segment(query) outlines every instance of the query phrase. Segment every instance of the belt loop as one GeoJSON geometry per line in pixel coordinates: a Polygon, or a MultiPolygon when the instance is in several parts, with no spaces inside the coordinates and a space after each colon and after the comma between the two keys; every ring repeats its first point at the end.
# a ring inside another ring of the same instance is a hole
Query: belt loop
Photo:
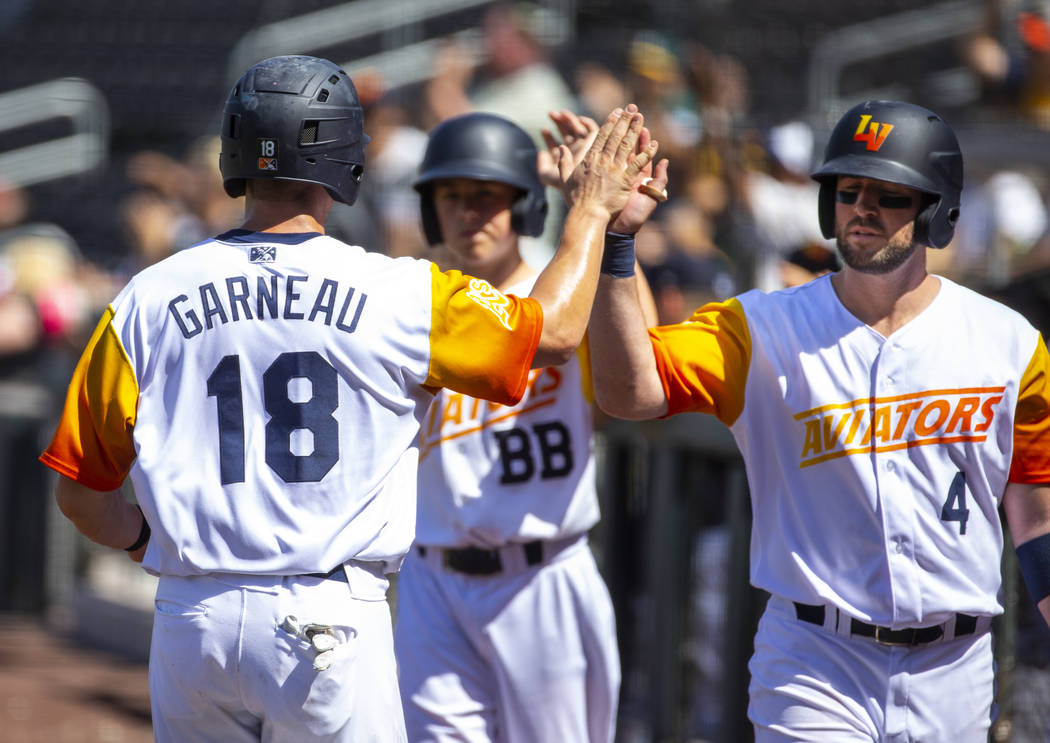
{"type": "Polygon", "coordinates": [[[543,549],[543,545],[542,541],[537,540],[529,542],[523,544],[526,563],[529,567],[540,563],[544,560],[543,549]]]}

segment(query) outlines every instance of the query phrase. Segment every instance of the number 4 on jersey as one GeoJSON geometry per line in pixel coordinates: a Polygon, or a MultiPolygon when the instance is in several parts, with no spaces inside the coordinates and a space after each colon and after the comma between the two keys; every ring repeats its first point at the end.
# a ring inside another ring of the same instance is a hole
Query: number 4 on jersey
{"type": "Polygon", "coordinates": [[[941,509],[941,519],[945,521],[959,521],[960,536],[966,534],[966,523],[968,519],[969,510],[966,506],[965,474],[960,470],[951,483],[947,497],[941,509]]]}

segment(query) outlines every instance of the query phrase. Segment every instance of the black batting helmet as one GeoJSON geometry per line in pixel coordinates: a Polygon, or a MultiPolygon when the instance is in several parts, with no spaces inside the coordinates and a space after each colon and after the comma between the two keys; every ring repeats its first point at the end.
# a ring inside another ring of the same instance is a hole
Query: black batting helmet
{"type": "Polygon", "coordinates": [[[832,131],[825,151],[824,164],[811,175],[820,184],[818,212],[821,229],[826,238],[834,237],[834,207],[837,176],[844,175],[870,178],[906,186],[929,195],[929,202],[915,218],[915,242],[942,249],[950,242],[958,219],[963,178],[962,154],[954,132],[937,114],[919,106],[902,102],[875,100],[858,104],[845,113],[832,131]]]}
{"type": "Polygon", "coordinates": [[[441,233],[432,197],[432,185],[435,180],[450,178],[463,178],[504,183],[520,189],[521,194],[512,207],[512,228],[518,235],[535,236],[542,234],[548,207],[544,188],[537,173],[537,149],[531,137],[516,124],[498,115],[477,112],[458,116],[442,122],[432,130],[414,187],[421,195],[422,222],[426,238],[431,245],[442,242],[441,233]]]}
{"type": "Polygon", "coordinates": [[[262,61],[250,68],[235,84],[226,102],[222,118],[220,168],[226,192],[234,198],[245,194],[245,179],[256,178],[314,183],[323,186],[335,200],[350,205],[355,201],[364,166],[364,147],[369,140],[363,131],[363,112],[353,83],[344,71],[330,61],[309,56],[279,56],[262,61]]]}

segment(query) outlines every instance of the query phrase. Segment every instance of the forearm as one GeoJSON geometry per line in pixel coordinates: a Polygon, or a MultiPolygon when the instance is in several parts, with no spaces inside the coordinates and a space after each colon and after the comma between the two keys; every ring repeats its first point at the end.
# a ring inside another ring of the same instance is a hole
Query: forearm
{"type": "Polygon", "coordinates": [[[63,476],[59,476],[55,494],[56,501],[61,511],[73,524],[78,531],[93,542],[108,547],[122,550],[136,542],[142,528],[143,518],[138,508],[126,500],[120,490],[105,492],[94,490],[63,476]]]}
{"type": "Polygon", "coordinates": [[[609,219],[609,212],[597,204],[579,204],[573,206],[568,213],[557,252],[537,279],[530,295],[542,305],[544,318],[541,339],[531,366],[536,368],[565,363],[582,341],[590,317],[604,242],[605,229],[609,219]]]}
{"type": "Polygon", "coordinates": [[[1013,541],[1018,550],[1018,559],[1026,584],[1046,622],[1050,626],[1050,530],[1050,484],[1029,484],[1009,483],[1004,495],[1003,504],[1013,541]]]}
{"type": "Polygon", "coordinates": [[[667,401],[657,369],[649,337],[646,317],[641,308],[636,276],[617,278],[603,274],[599,280],[588,332],[596,401],[599,407],[609,415],[633,420],[659,417],[667,413],[667,401]]]}

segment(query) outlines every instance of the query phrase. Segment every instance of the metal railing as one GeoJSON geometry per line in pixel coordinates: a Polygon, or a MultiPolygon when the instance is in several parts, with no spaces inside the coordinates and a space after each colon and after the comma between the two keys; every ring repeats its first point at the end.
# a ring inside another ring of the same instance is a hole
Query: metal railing
{"type": "Polygon", "coordinates": [[[77,78],[63,78],[0,94],[0,134],[58,119],[69,121],[71,133],[42,142],[14,148],[0,153],[0,178],[15,186],[27,186],[58,178],[90,172],[104,165],[108,158],[109,136],[109,108],[100,91],[88,81],[77,78]]]}

